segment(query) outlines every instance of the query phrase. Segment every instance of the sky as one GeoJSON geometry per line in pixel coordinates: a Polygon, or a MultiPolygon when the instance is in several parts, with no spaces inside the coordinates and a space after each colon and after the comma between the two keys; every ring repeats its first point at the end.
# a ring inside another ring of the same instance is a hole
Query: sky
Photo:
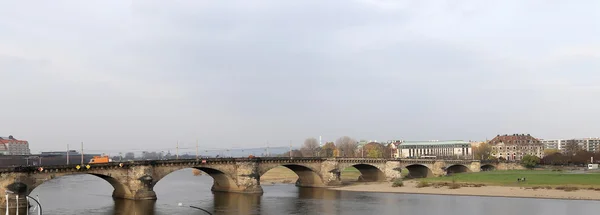
{"type": "Polygon", "coordinates": [[[473,0],[457,1],[317,0],[287,1],[276,0],[182,1],[135,0],[73,1],[2,1],[0,6],[0,135],[29,140],[32,151],[64,150],[68,144],[77,149],[82,141],[88,151],[113,153],[135,150],[175,150],[178,141],[181,148],[194,148],[197,140],[202,149],[243,148],[270,146],[300,146],[305,138],[322,136],[324,141],[332,141],[342,136],[368,140],[486,140],[500,134],[527,133],[542,139],[600,136],[600,12],[600,1],[518,0],[492,1],[473,0]]]}

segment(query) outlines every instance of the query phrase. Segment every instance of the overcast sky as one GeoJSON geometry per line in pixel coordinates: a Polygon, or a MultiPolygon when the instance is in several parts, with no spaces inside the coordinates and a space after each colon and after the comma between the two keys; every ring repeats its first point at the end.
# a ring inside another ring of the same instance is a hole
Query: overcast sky
{"type": "Polygon", "coordinates": [[[90,151],[111,153],[136,149],[159,150],[174,149],[178,139],[183,147],[194,147],[197,138],[202,148],[250,147],[300,144],[305,138],[322,136],[327,141],[346,135],[359,139],[376,140],[402,139],[411,140],[449,139],[484,140],[498,134],[529,133],[538,138],[600,137],[600,0],[563,1],[556,0],[452,1],[319,0],[159,1],[142,0],[66,1],[2,1],[0,6],[0,136],[12,135],[30,141],[32,150],[63,150],[69,143],[74,149],[82,140],[90,151]]]}

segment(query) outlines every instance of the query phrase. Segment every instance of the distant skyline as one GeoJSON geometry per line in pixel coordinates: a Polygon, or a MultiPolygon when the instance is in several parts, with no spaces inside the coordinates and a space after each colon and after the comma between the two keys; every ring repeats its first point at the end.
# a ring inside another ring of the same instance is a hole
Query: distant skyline
{"type": "Polygon", "coordinates": [[[255,1],[127,1],[108,0],[99,2],[67,1],[7,1],[0,4],[0,134],[30,141],[32,152],[66,149],[68,143],[76,150],[82,140],[91,151],[112,151],[174,149],[178,140],[186,147],[194,147],[197,139],[202,148],[245,148],[273,146],[301,145],[305,138],[323,136],[323,143],[344,136],[369,140],[486,140],[500,134],[526,133],[545,139],[600,136],[600,74],[600,1],[594,1],[415,1],[368,0],[294,1],[265,0],[255,1]]]}

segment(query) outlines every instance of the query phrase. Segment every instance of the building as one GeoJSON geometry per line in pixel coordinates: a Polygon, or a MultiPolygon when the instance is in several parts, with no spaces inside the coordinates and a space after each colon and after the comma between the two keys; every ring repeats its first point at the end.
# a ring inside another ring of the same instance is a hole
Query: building
{"type": "Polygon", "coordinates": [[[400,140],[391,140],[387,142],[387,148],[388,146],[391,152],[391,158],[400,158],[400,154],[398,149],[399,145],[403,142],[400,140]]]}
{"type": "Polygon", "coordinates": [[[460,140],[456,140],[442,141],[435,140],[431,141],[403,141],[397,146],[398,150],[399,158],[440,158],[463,159],[472,159],[473,157],[471,146],[470,142],[460,140]]]}
{"type": "Polygon", "coordinates": [[[600,138],[575,138],[573,139],[549,139],[541,140],[541,141],[544,145],[545,149],[555,149],[564,152],[569,141],[575,141],[581,150],[585,150],[591,152],[600,152],[600,138]]]}
{"type": "Polygon", "coordinates": [[[24,140],[18,140],[11,135],[8,137],[0,137],[0,154],[5,155],[29,155],[30,153],[29,145],[28,141],[24,140]]]}
{"type": "Polygon", "coordinates": [[[563,145],[565,141],[560,139],[550,139],[548,140],[544,139],[540,139],[541,143],[543,144],[545,149],[550,149],[561,150],[561,148],[564,148],[564,146],[560,144],[562,143],[563,145]]]}
{"type": "Polygon", "coordinates": [[[515,134],[511,135],[498,135],[488,143],[492,146],[492,156],[499,158],[503,158],[507,160],[521,160],[524,155],[533,155],[539,157],[543,157],[544,145],[541,141],[533,137],[529,134],[515,134]]]}
{"type": "MultiPolygon", "coordinates": [[[[48,152],[41,152],[40,155],[43,156],[67,156],[67,151],[52,151],[48,152]]],[[[81,155],[78,151],[74,150],[69,150],[68,153],[69,156],[79,156],[81,155]]]]}

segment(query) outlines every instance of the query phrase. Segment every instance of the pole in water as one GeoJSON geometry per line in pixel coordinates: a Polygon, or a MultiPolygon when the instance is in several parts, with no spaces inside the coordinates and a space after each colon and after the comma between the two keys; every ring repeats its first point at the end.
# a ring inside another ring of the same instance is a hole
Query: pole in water
{"type": "MultiPolygon", "coordinates": [[[[26,195],[27,198],[32,200],[36,202],[38,206],[37,205],[38,209],[38,215],[41,215],[42,213],[42,208],[41,204],[39,200],[39,195],[36,195],[37,199],[37,200],[34,198],[30,196],[26,195]]],[[[29,209],[28,207],[27,214],[28,214],[29,209]]]]}
{"type": "Polygon", "coordinates": [[[68,166],[69,164],[69,144],[67,144],[67,157],[66,155],[67,161],[66,162],[68,166]]]}
{"type": "Polygon", "coordinates": [[[189,206],[189,207],[201,210],[211,215],[213,214],[208,211],[204,209],[197,207],[193,206],[189,206]]]}
{"type": "Polygon", "coordinates": [[[7,191],[6,196],[6,213],[4,214],[9,215],[9,195],[7,191]]]}
{"type": "MultiPolygon", "coordinates": [[[[199,207],[192,206],[188,206],[195,209],[201,210],[205,212],[210,215],[212,215],[212,213],[206,210],[199,207]]],[[[179,207],[183,206],[183,203],[178,203],[178,206],[181,206],[179,207]]]]}
{"type": "Polygon", "coordinates": [[[20,214],[19,213],[19,196],[17,193],[16,198],[16,215],[20,214]]]}

